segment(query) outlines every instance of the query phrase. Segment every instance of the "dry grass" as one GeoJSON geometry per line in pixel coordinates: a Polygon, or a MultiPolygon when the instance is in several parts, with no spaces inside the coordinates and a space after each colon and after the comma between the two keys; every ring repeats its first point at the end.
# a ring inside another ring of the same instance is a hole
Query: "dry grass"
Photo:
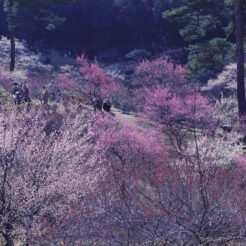
{"type": "Polygon", "coordinates": [[[56,79],[59,74],[65,74],[69,77],[74,77],[77,81],[80,77],[79,67],[75,59],[69,58],[65,58],[60,52],[52,50],[48,51],[46,54],[31,52],[27,47],[26,42],[16,39],[16,65],[14,73],[9,71],[10,57],[10,41],[5,37],[1,37],[0,44],[0,63],[4,69],[3,74],[14,82],[18,82],[21,80],[25,80],[28,78],[36,79],[40,81],[43,81],[48,84],[51,80],[56,79]],[[49,60],[49,64],[44,62],[49,60]]]}
{"type": "Polygon", "coordinates": [[[237,81],[236,83],[237,73],[236,65],[237,64],[233,63],[228,65],[227,65],[222,72],[218,75],[216,79],[212,79],[208,81],[207,85],[201,88],[203,92],[205,92],[210,95],[214,96],[216,98],[220,98],[222,93],[224,97],[236,96],[237,81]]]}
{"type": "Polygon", "coordinates": [[[136,113],[132,112],[126,113],[124,113],[120,110],[116,108],[112,107],[111,113],[112,112],[115,116],[115,118],[121,122],[129,122],[129,121],[135,124],[137,124],[137,120],[136,113]]]}

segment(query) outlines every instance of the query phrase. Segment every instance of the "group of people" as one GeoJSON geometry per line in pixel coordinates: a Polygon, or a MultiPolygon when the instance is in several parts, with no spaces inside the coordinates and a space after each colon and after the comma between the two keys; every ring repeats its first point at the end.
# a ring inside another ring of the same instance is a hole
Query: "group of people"
{"type": "Polygon", "coordinates": [[[61,91],[59,87],[55,86],[55,84],[53,80],[48,86],[44,86],[42,92],[41,96],[41,100],[43,104],[48,104],[49,99],[50,101],[54,101],[59,102],[61,95],[61,91]]]}
{"type": "Polygon", "coordinates": [[[110,112],[112,105],[109,99],[102,100],[102,99],[94,97],[92,101],[92,105],[94,109],[95,113],[97,110],[102,111],[102,109],[107,112],[110,112]]]}
{"type": "Polygon", "coordinates": [[[27,102],[31,102],[30,96],[29,94],[29,90],[25,82],[20,82],[19,84],[17,83],[13,83],[12,96],[13,94],[14,103],[17,105],[27,102]]]}
{"type": "MultiPolygon", "coordinates": [[[[20,82],[19,84],[17,83],[13,83],[13,88],[12,93],[14,101],[15,104],[18,105],[22,103],[28,102],[32,102],[31,101],[29,93],[29,90],[25,82],[20,82]]],[[[44,86],[42,90],[41,97],[41,102],[44,104],[48,104],[49,100],[59,102],[59,101],[61,97],[61,91],[59,87],[55,86],[55,84],[53,80],[48,86],[44,86]]],[[[112,105],[109,99],[101,100],[103,99],[99,98],[94,97],[92,101],[92,105],[94,109],[95,113],[98,109],[100,111],[105,110],[103,111],[111,113],[110,112],[112,105]]]]}
{"type": "MultiPolygon", "coordinates": [[[[12,93],[15,105],[19,105],[19,104],[27,102],[31,102],[29,91],[29,90],[25,82],[22,82],[18,83],[13,83],[13,86],[12,93]]],[[[53,101],[59,102],[59,101],[61,97],[61,91],[59,87],[56,87],[54,81],[52,81],[48,86],[44,86],[42,91],[41,94],[41,102],[44,104],[48,104],[48,100],[53,101]]]]}

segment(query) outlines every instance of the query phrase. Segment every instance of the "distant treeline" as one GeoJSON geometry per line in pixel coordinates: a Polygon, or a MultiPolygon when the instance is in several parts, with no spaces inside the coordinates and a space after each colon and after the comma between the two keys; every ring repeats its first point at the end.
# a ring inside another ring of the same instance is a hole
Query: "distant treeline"
{"type": "MultiPolygon", "coordinates": [[[[42,19],[34,18],[32,10],[34,7],[33,3],[25,6],[27,10],[23,11],[22,15],[18,16],[18,25],[23,24],[21,28],[15,28],[15,37],[27,40],[29,44],[38,50],[46,50],[50,48],[55,48],[65,52],[69,50],[74,54],[79,54],[85,52],[89,55],[93,56],[103,52],[111,52],[112,56],[120,55],[137,48],[143,48],[158,53],[164,51],[167,47],[174,48],[183,47],[184,43],[179,36],[176,25],[168,20],[162,18],[162,12],[177,5],[171,1],[151,0],[87,0],[83,1],[72,1],[67,2],[59,1],[55,1],[51,4],[56,16],[65,17],[65,21],[57,26],[52,30],[47,29],[42,19]],[[25,29],[26,22],[33,25],[25,29]]],[[[0,35],[8,35],[7,15],[1,6],[0,21],[0,35]]],[[[2,5],[5,2],[1,1],[2,5]]]]}

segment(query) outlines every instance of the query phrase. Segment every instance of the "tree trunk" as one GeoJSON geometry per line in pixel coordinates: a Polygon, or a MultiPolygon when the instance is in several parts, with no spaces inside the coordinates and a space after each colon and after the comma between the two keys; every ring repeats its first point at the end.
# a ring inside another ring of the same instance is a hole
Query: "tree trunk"
{"type": "Polygon", "coordinates": [[[13,25],[12,21],[13,15],[13,10],[14,0],[10,0],[9,4],[8,17],[8,21],[9,35],[11,46],[11,52],[10,56],[11,60],[10,65],[10,71],[13,71],[15,67],[15,39],[13,25]]]}
{"type": "Polygon", "coordinates": [[[235,6],[236,26],[236,36],[237,56],[237,98],[238,102],[239,116],[245,115],[246,113],[245,89],[244,78],[244,48],[243,27],[242,6],[242,0],[235,0],[235,6]]]}
{"type": "Polygon", "coordinates": [[[11,46],[11,58],[10,67],[10,71],[14,71],[15,65],[15,43],[14,30],[11,28],[9,31],[11,46]]]}

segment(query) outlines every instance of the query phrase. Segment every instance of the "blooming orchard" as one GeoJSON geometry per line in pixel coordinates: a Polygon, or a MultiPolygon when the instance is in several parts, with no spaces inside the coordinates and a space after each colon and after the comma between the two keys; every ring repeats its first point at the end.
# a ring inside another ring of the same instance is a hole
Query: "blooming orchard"
{"type": "MultiPolygon", "coordinates": [[[[49,245],[61,243],[71,245],[78,243],[88,245],[96,244],[105,245],[224,245],[229,242],[234,245],[246,243],[246,217],[245,213],[246,199],[245,188],[246,162],[244,154],[227,157],[217,150],[219,142],[214,134],[216,127],[213,108],[207,97],[188,87],[184,76],[185,68],[174,65],[165,58],[152,61],[144,61],[136,71],[142,74],[143,84],[135,90],[141,93],[142,103],[139,108],[139,119],[144,123],[120,121],[108,114],[96,113],[86,108],[79,112],[71,107],[64,113],[50,113],[41,107],[28,113],[23,108],[0,115],[1,152],[0,165],[0,229],[8,245],[13,245],[12,232],[24,227],[27,241],[30,245],[49,245]]],[[[89,64],[83,56],[78,58],[85,81],[85,92],[89,99],[92,96],[105,97],[115,93],[119,88],[111,77],[101,71],[98,64],[89,64]]],[[[66,86],[73,87],[73,82],[64,82],[66,86]]]]}

